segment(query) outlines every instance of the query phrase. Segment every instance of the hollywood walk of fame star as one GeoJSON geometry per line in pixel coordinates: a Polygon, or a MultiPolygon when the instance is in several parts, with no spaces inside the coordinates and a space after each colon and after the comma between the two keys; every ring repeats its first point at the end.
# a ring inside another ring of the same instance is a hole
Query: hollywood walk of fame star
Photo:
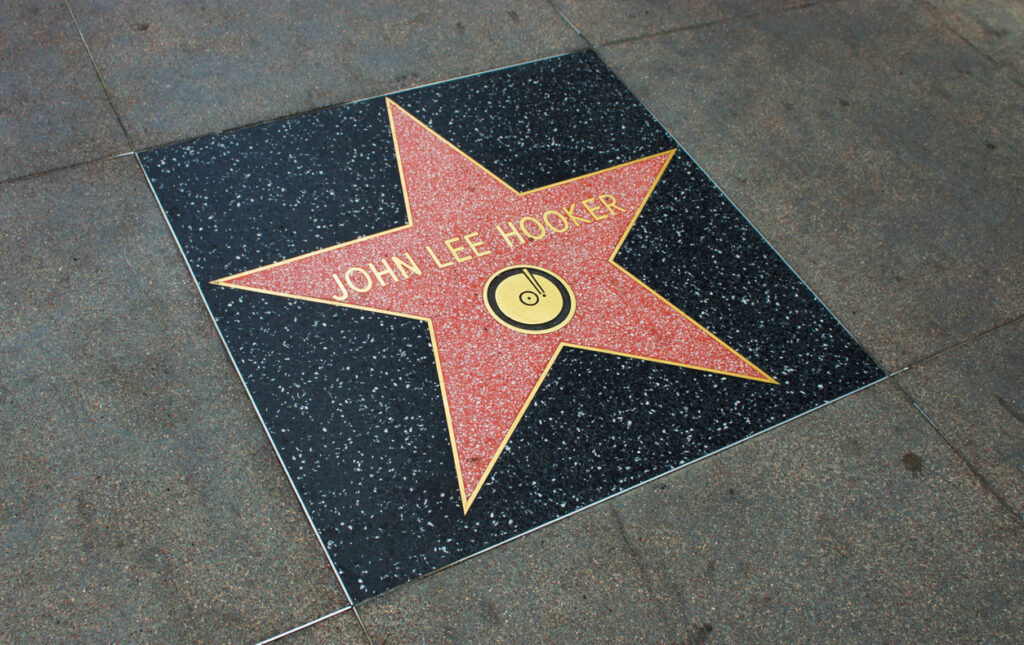
{"type": "Polygon", "coordinates": [[[775,381],[613,261],[618,250],[675,152],[671,150],[530,191],[518,192],[390,100],[386,102],[408,217],[406,225],[217,280],[218,285],[425,320],[430,330],[464,513],[469,509],[563,346],[599,351],[771,383],[775,381]]]}

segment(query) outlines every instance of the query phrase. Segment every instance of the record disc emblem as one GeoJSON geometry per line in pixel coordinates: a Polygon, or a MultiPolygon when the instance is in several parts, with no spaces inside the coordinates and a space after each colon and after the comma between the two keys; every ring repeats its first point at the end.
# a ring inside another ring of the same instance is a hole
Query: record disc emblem
{"type": "Polygon", "coordinates": [[[530,334],[548,333],[562,328],[569,322],[575,311],[575,300],[573,292],[562,278],[551,272],[534,266],[519,265],[504,268],[491,276],[484,288],[484,300],[487,308],[493,317],[504,325],[519,332],[530,334]]]}

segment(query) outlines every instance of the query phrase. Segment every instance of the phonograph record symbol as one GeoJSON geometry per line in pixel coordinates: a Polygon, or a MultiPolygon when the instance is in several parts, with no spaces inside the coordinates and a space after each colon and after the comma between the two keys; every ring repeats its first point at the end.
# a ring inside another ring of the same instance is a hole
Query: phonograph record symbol
{"type": "Polygon", "coordinates": [[[615,255],[674,154],[674,149],[551,185],[520,193],[390,100],[385,101],[405,198],[407,225],[216,280],[217,285],[425,320],[429,326],[464,512],[469,509],[562,347],[568,346],[665,363],[769,383],[776,381],[614,262],[615,255]]]}

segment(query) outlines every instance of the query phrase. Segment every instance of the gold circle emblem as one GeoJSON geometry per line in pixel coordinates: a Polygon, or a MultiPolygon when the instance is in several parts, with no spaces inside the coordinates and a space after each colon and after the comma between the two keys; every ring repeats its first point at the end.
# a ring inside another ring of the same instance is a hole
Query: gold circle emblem
{"type": "Polygon", "coordinates": [[[564,327],[571,319],[575,311],[575,300],[573,292],[561,277],[549,271],[535,266],[518,265],[504,268],[490,277],[484,288],[484,302],[491,315],[505,326],[523,333],[534,334],[548,333],[564,327]]]}

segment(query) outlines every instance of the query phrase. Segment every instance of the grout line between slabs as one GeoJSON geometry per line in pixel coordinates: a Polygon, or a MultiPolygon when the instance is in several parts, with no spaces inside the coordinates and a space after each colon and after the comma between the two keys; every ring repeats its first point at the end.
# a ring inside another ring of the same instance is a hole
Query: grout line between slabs
{"type": "MultiPolygon", "coordinates": [[[[732,200],[696,159],[691,156],[692,160],[709,179],[720,193],[758,234],[784,264],[814,296],[817,301],[822,305],[841,327],[871,358],[876,365],[882,366],[867,349],[864,343],[847,328],[846,324],[820,298],[804,279],[790,264],[761,231],[732,200]]],[[[940,437],[963,461],[985,489],[993,495],[999,502],[1017,521],[1024,521],[1007,501],[991,486],[987,480],[956,446],[946,437],[932,420],[918,405],[904,388],[894,379],[896,385],[940,437]]],[[[841,397],[843,398],[890,377],[904,372],[927,361],[966,344],[972,342],[1007,326],[1024,319],[1024,315],[1019,315],[1007,321],[998,324],[969,338],[949,346],[893,372],[883,369],[886,374],[882,379],[841,397]]],[[[676,138],[672,130],[662,123],[644,102],[639,102],[657,123],[670,135],[678,147],[689,155],[686,150],[676,138]]],[[[810,3],[778,12],[772,13],[781,13],[821,4],[836,4],[847,0],[838,0],[831,2],[810,3]]],[[[763,431],[744,439],[720,450],[727,449],[771,429],[767,428],[763,431]]],[[[787,422],[814,411],[831,403],[829,402],[783,422],[787,422]]],[[[671,472],[707,457],[717,454],[717,451],[681,466],[671,472]]],[[[748,18],[766,14],[762,13],[743,17],[748,18]]],[[[618,41],[601,47],[616,44],[626,41],[618,41]]],[[[671,30],[666,34],[687,29],[671,30]]]]}
{"type": "MultiPolygon", "coordinates": [[[[589,50],[596,52],[597,48],[672,34],[678,32],[763,16],[785,13],[824,4],[837,4],[851,0],[819,0],[777,10],[749,14],[627,38],[597,45],[591,42],[564,14],[551,0],[547,0],[550,5],[580,37],[585,45],[582,49],[576,48],[537,58],[508,64],[407,87],[388,90],[376,94],[296,111],[275,117],[241,124],[222,129],[170,140],[139,148],[129,139],[133,152],[143,153],[165,147],[189,142],[227,133],[315,113],[321,111],[370,100],[398,93],[422,89],[443,83],[461,80],[589,50]]],[[[80,28],[78,30],[109,101],[113,107],[109,92],[101,76],[80,28]]],[[[114,112],[127,138],[128,134],[115,108],[114,112]]],[[[67,4],[68,0],[64,0],[70,14],[71,10],[67,4]]],[[[76,29],[79,24],[75,21],[76,29]]]]}
{"type": "Polygon", "coordinates": [[[908,390],[899,383],[898,379],[894,379],[895,385],[929,425],[938,436],[965,465],[983,488],[994,497],[1003,508],[1010,513],[1012,517],[1020,523],[1024,523],[1024,519],[1002,495],[990,484],[988,480],[957,446],[946,436],[931,418],[918,404],[908,390]]]}
{"type": "Polygon", "coordinates": [[[479,71],[403,88],[388,90],[375,94],[358,98],[344,100],[334,103],[300,110],[275,117],[246,123],[217,130],[151,145],[137,150],[140,154],[174,145],[178,145],[250,128],[278,122],[323,111],[360,103],[396,94],[418,90],[453,81],[462,80],[573,54],[592,50],[592,48],[584,47],[564,51],[535,59],[512,63],[479,71]]]}
{"type": "Polygon", "coordinates": [[[289,483],[311,528],[345,597],[348,606],[353,612],[367,641],[370,642],[369,634],[336,567],[328,552],[324,543],[292,478],[260,412],[218,326],[203,292],[180,243],[171,225],[167,214],[143,165],[137,149],[113,103],[111,96],[82,30],[67,0],[62,1],[79,35],[110,106],[130,148],[130,152],[119,154],[114,157],[134,156],[183,260],[212,321],[225,350],[238,376],[289,483]]]}
{"type": "Polygon", "coordinates": [[[70,16],[84,46],[93,68],[102,88],[109,105],[130,147],[132,152],[136,152],[136,146],[115,106],[110,92],[104,80],[82,30],[70,6],[68,0],[63,0],[63,3],[70,16]]]}
{"type": "Polygon", "coordinates": [[[34,171],[21,175],[13,176],[8,178],[0,179],[0,186],[7,184],[35,178],[56,172],[74,169],[85,165],[107,161],[135,154],[133,150],[129,151],[88,159],[50,168],[34,171]]]}
{"type": "MultiPolygon", "coordinates": [[[[660,125],[670,136],[678,148],[687,154],[690,158],[712,183],[719,192],[761,238],[784,264],[800,281],[803,285],[839,324],[846,333],[867,353],[874,363],[890,376],[903,372],[954,349],[1024,319],[1024,314],[1020,314],[969,337],[911,362],[893,371],[888,370],[869,352],[865,343],[847,327],[843,321],[828,305],[823,302],[816,292],[763,233],[732,200],[714,178],[687,150],[679,141],[672,130],[657,117],[646,103],[639,101],[654,121],[660,125]]],[[[837,4],[849,0],[824,0],[820,2],[810,3],[776,12],[765,12],[761,14],[752,14],[743,18],[748,18],[771,13],[772,15],[823,4],[837,4]]],[[[602,48],[635,39],[627,39],[599,46],[602,48]]],[[[688,29],[689,28],[665,31],[658,36],[688,29]]],[[[601,57],[603,62],[614,71],[611,65],[601,57]]],[[[626,84],[624,79],[616,73],[620,81],[626,84]]],[[[734,18],[722,22],[742,19],[734,18]]],[[[600,57],[600,53],[595,49],[595,53],[600,57]]]]}
{"type": "Polygon", "coordinates": [[[311,528],[345,597],[346,601],[353,611],[365,636],[369,641],[369,634],[335,565],[298,490],[296,485],[289,472],[282,456],[273,440],[268,427],[231,352],[229,347],[218,326],[215,318],[178,238],[173,229],[166,212],[138,154],[135,152],[134,156],[170,232],[214,326],[231,363],[245,391],[269,442],[311,528]]]}
{"type": "Polygon", "coordinates": [[[1002,329],[1024,320],[1024,314],[1020,314],[973,335],[963,340],[954,343],[950,345],[909,363],[903,368],[892,374],[894,375],[920,366],[951,351],[981,339],[1002,329]]]}
{"type": "Polygon", "coordinates": [[[568,18],[555,3],[554,0],[548,0],[548,5],[571,27],[591,50],[594,46],[590,39],[586,37],[574,23],[568,19],[568,18]]]}

